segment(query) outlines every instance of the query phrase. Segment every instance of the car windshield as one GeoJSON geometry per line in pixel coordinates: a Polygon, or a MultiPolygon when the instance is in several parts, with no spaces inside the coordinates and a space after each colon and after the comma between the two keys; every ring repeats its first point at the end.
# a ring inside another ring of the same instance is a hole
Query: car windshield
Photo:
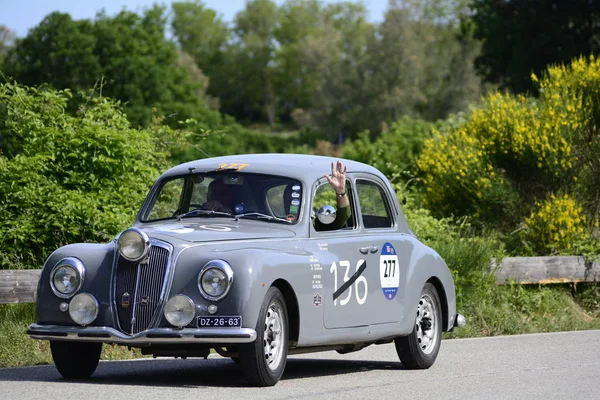
{"type": "Polygon", "coordinates": [[[153,195],[149,206],[143,214],[142,221],[147,222],[168,219],[199,218],[208,218],[215,217],[245,219],[255,219],[260,221],[293,224],[298,222],[302,200],[302,184],[298,181],[290,178],[272,175],[220,171],[216,172],[192,174],[168,179],[162,182],[158,190],[153,195]]]}

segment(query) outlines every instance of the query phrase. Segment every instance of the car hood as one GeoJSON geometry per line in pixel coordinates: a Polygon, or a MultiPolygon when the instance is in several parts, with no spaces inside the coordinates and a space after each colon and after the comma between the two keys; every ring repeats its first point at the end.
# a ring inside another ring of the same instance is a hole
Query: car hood
{"type": "Polygon", "coordinates": [[[243,224],[237,223],[221,223],[209,221],[203,221],[200,223],[189,223],[191,222],[162,224],[153,226],[146,226],[142,229],[150,236],[157,235],[168,236],[191,242],[202,242],[253,239],[286,238],[293,238],[295,235],[294,231],[273,223],[262,223],[258,224],[254,223],[243,224]]]}

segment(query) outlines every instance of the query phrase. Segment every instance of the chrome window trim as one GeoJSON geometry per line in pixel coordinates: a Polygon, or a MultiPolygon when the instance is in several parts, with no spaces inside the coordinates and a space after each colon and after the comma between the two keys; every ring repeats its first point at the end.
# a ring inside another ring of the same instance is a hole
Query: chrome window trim
{"type": "Polygon", "coordinates": [[[81,260],[75,257],[67,257],[62,259],[55,265],[51,271],[50,276],[49,282],[53,293],[58,297],[64,299],[69,299],[76,295],[83,286],[85,278],[85,268],[81,260]],[[58,268],[63,265],[67,265],[73,267],[78,272],[80,280],[79,286],[73,292],[68,294],[64,294],[57,290],[54,284],[54,276],[58,268]]]}

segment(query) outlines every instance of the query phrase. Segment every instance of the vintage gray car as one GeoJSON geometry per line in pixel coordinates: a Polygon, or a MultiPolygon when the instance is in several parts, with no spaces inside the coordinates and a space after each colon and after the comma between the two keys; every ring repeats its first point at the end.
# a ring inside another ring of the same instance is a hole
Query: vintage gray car
{"type": "Polygon", "coordinates": [[[58,371],[66,378],[88,378],[98,366],[102,342],[140,348],[144,354],[172,357],[207,357],[212,350],[239,363],[250,385],[267,386],[276,384],[282,375],[288,354],[334,350],[345,354],[371,345],[394,342],[400,360],[406,368],[429,368],[436,360],[443,332],[465,324],[464,316],[456,313],[455,289],[451,273],[441,257],[412,234],[390,182],[374,167],[345,159],[345,182],[351,213],[339,226],[326,227],[336,221],[336,195],[326,177],[336,159],[319,156],[276,154],[218,157],[189,162],[168,170],[154,183],[131,228],[120,233],[113,241],[105,244],[71,244],[58,249],[45,262],[37,290],[37,321],[28,328],[29,337],[50,341],[52,355],[58,371]],[[232,206],[224,211],[211,206],[217,186],[232,206]]]}

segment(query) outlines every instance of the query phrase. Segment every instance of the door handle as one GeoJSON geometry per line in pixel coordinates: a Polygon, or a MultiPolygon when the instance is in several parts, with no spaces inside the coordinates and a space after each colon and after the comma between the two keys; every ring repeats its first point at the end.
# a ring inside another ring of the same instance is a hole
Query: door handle
{"type": "Polygon", "coordinates": [[[373,245],[374,246],[366,246],[359,248],[359,251],[363,254],[368,254],[369,252],[375,254],[373,253],[377,253],[378,249],[378,247],[373,245]]]}

